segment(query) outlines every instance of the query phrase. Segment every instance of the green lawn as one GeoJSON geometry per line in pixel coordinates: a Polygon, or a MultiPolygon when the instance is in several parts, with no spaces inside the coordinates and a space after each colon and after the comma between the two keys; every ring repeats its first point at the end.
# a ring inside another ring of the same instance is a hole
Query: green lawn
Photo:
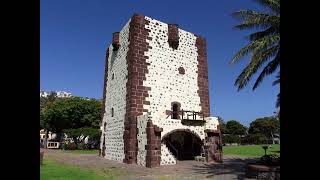
{"type": "MultiPolygon", "coordinates": [[[[264,155],[264,150],[262,147],[262,145],[242,145],[240,146],[223,146],[223,154],[228,155],[236,155],[250,157],[260,157],[264,155]]],[[[280,145],[276,144],[274,145],[272,145],[272,147],[267,149],[267,154],[276,154],[280,156],[280,145]]]]}
{"type": "Polygon", "coordinates": [[[55,162],[55,161],[45,159],[43,165],[40,166],[40,179],[43,180],[80,180],[78,179],[85,180],[99,180],[114,179],[111,177],[105,177],[97,175],[95,171],[88,169],[81,168],[63,164],[55,162]]]}
{"type": "Polygon", "coordinates": [[[82,154],[97,154],[98,155],[99,154],[99,150],[63,150],[61,151],[67,153],[82,154]]]}

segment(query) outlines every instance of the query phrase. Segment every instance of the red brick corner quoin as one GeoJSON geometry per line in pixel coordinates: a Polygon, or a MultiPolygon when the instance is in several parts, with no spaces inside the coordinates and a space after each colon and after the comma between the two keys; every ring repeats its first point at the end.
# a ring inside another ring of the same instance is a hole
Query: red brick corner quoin
{"type": "Polygon", "coordinates": [[[144,27],[149,24],[149,21],[145,19],[144,15],[134,14],[130,21],[129,34],[129,49],[126,57],[128,68],[128,80],[126,85],[127,89],[126,100],[126,109],[125,120],[124,125],[125,129],[123,137],[124,141],[124,155],[125,153],[124,163],[137,163],[137,124],[136,120],[137,116],[141,115],[149,110],[143,108],[143,104],[149,104],[149,101],[145,101],[145,98],[148,97],[148,91],[152,88],[143,86],[143,81],[146,80],[146,75],[148,72],[147,66],[150,64],[145,61],[148,57],[144,55],[146,51],[151,48],[147,42],[147,39],[151,39],[149,36],[149,30],[144,27]]]}
{"type": "Polygon", "coordinates": [[[207,58],[206,45],[206,41],[203,37],[197,36],[196,43],[197,50],[198,56],[197,58],[198,62],[198,72],[197,70],[198,76],[198,89],[199,87],[198,93],[200,98],[200,102],[201,110],[203,113],[204,117],[209,117],[210,115],[209,93],[208,84],[208,67],[207,58]]]}
{"type": "Polygon", "coordinates": [[[160,166],[161,158],[161,133],[163,130],[164,129],[157,127],[159,126],[153,125],[153,124],[151,120],[150,119],[147,123],[146,133],[147,135],[147,145],[145,146],[146,154],[146,167],[153,168],[151,167],[156,167],[160,166]]]}

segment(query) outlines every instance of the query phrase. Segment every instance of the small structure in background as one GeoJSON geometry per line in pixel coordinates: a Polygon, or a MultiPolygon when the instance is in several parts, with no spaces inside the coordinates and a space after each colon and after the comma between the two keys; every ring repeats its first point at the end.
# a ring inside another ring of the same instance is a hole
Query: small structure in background
{"type": "Polygon", "coordinates": [[[269,144],[280,144],[280,134],[279,134],[275,133],[277,134],[272,134],[272,136],[268,141],[269,144]]]}
{"type": "Polygon", "coordinates": [[[41,129],[40,132],[40,146],[41,148],[45,148],[47,147],[47,143],[52,140],[56,138],[56,134],[49,131],[48,134],[47,140],[46,137],[46,133],[45,129],[41,129]]]}
{"type": "Polygon", "coordinates": [[[47,142],[47,148],[50,149],[59,149],[60,147],[60,142],[49,142],[51,141],[47,142]]]}

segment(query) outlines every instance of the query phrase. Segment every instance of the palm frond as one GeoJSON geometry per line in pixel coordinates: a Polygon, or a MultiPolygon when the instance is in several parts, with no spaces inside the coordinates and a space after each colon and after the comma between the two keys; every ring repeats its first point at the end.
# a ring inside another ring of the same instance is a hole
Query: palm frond
{"type": "MultiPolygon", "coordinates": [[[[250,43],[245,46],[236,53],[229,63],[232,64],[238,62],[240,59],[249,54],[253,54],[247,66],[243,70],[237,78],[234,85],[238,87],[238,91],[245,87],[248,83],[252,77],[263,64],[267,62],[272,58],[273,58],[263,69],[254,84],[253,89],[254,90],[257,88],[266,76],[274,72],[280,65],[280,0],[256,0],[259,4],[269,9],[265,13],[252,10],[241,10],[236,12],[232,14],[233,17],[241,20],[241,23],[233,28],[241,30],[248,29],[248,30],[255,29],[259,29],[259,31],[251,34],[249,36],[250,43]]],[[[273,82],[273,85],[280,83],[280,74],[277,75],[277,80],[273,82]]],[[[277,98],[276,106],[279,107],[280,105],[280,92],[277,98]]],[[[280,116],[280,110],[279,113],[280,116]]]]}
{"type": "Polygon", "coordinates": [[[274,56],[278,51],[278,48],[280,48],[276,45],[262,52],[253,52],[253,55],[249,63],[238,77],[235,82],[235,86],[238,86],[238,91],[245,87],[250,80],[251,78],[257,71],[269,58],[274,56]]]}
{"type": "Polygon", "coordinates": [[[231,16],[237,19],[244,20],[245,20],[249,17],[250,17],[260,14],[260,15],[264,14],[262,15],[267,15],[268,17],[268,14],[262,13],[259,12],[254,10],[247,9],[245,10],[240,10],[232,13],[231,16]]]}
{"type": "Polygon", "coordinates": [[[243,29],[262,28],[267,28],[273,25],[275,25],[279,24],[280,20],[280,16],[267,14],[265,13],[261,13],[256,11],[250,10],[241,10],[232,14],[233,17],[238,19],[243,20],[242,24],[237,25],[233,28],[242,30],[243,29]]]}
{"type": "Polygon", "coordinates": [[[272,84],[273,86],[280,83],[280,71],[276,77],[277,78],[272,84]]]}
{"type": "Polygon", "coordinates": [[[266,75],[269,75],[273,73],[277,68],[280,64],[280,54],[278,50],[276,57],[271,61],[267,64],[267,65],[262,71],[256,81],[253,87],[253,90],[255,90],[260,84],[266,75]]]}
{"type": "Polygon", "coordinates": [[[280,35],[272,35],[270,36],[266,36],[257,40],[253,41],[238,51],[236,54],[229,63],[232,64],[239,61],[242,58],[248,54],[254,51],[258,53],[259,53],[265,50],[269,47],[279,42],[280,40],[280,35]]]}
{"type": "Polygon", "coordinates": [[[263,31],[256,32],[249,35],[248,38],[250,41],[254,41],[262,38],[266,36],[273,35],[277,33],[279,33],[279,31],[273,26],[272,26],[267,29],[263,31]]]}
{"type": "Polygon", "coordinates": [[[280,107],[280,93],[277,95],[276,108],[280,107]]]}
{"type": "Polygon", "coordinates": [[[274,12],[278,14],[280,13],[280,0],[256,0],[258,3],[264,6],[269,8],[274,12]]]}

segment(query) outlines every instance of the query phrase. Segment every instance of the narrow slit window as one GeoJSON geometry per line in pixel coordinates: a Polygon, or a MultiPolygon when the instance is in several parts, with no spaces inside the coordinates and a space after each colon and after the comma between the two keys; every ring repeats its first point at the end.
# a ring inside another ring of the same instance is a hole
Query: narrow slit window
{"type": "Polygon", "coordinates": [[[115,109],[111,108],[111,117],[114,117],[114,110],[115,109]]]}

